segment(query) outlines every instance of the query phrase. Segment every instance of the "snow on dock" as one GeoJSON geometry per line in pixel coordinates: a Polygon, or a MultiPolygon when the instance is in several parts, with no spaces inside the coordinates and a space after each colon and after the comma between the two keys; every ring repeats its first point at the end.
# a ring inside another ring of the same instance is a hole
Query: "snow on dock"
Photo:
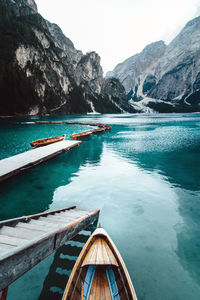
{"type": "Polygon", "coordinates": [[[83,142],[79,141],[75,141],[66,140],[55,143],[42,147],[27,151],[23,153],[7,158],[0,160],[0,182],[1,182],[25,170],[33,167],[56,156],[77,146],[81,144],[83,142]]]}

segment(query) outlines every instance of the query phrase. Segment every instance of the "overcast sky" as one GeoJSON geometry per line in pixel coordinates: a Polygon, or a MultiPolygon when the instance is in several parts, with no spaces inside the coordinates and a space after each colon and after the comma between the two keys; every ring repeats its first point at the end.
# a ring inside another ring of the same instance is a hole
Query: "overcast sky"
{"type": "Polygon", "coordinates": [[[121,62],[127,58],[139,52],[148,44],[163,39],[167,44],[176,35],[189,20],[200,14],[200,0],[56,0],[35,0],[37,4],[39,13],[48,20],[59,25],[66,36],[71,39],[77,49],[81,50],[85,53],[89,51],[95,51],[101,56],[101,64],[105,72],[113,69],[115,65],[121,62]]]}

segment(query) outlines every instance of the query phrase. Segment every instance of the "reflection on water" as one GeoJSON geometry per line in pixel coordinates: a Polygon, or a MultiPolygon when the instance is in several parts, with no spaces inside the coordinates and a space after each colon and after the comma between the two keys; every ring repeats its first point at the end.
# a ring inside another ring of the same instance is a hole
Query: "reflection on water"
{"type": "MultiPolygon", "coordinates": [[[[118,247],[126,263],[135,287],[139,299],[162,300],[172,299],[181,300],[185,298],[193,300],[200,299],[200,262],[199,258],[200,194],[200,181],[199,176],[200,162],[199,158],[200,146],[200,119],[199,114],[182,115],[178,114],[166,115],[128,115],[74,116],[75,120],[106,123],[112,126],[112,132],[92,137],[78,148],[64,154],[1,185],[0,195],[1,199],[1,206],[0,217],[4,218],[37,212],[51,208],[58,208],[70,205],[76,205],[81,208],[90,209],[101,208],[100,220],[118,247]]],[[[30,282],[30,292],[19,299],[59,299],[64,287],[65,279],[70,275],[70,271],[78,253],[74,243],[69,243],[47,259],[11,286],[8,299],[15,299],[17,289],[26,281],[30,282]],[[37,275],[42,283],[38,284],[37,275]]],[[[76,238],[76,244],[82,247],[85,241],[83,234],[76,238]]],[[[26,126],[27,134],[32,135],[32,125],[23,124],[21,131],[26,126]]],[[[49,135],[49,127],[43,127],[43,134],[49,135]]],[[[23,136],[20,132],[16,133],[18,139],[23,136]]],[[[9,124],[9,131],[13,131],[13,125],[9,124]]],[[[33,137],[37,133],[34,128],[33,137]]]]}
{"type": "MultiPolygon", "coordinates": [[[[43,211],[48,209],[52,201],[54,191],[60,186],[69,184],[81,166],[92,164],[93,165],[97,165],[100,159],[103,146],[102,141],[98,142],[98,138],[93,140],[97,142],[95,147],[92,143],[85,143],[81,145],[81,151],[80,147],[76,148],[40,165],[36,168],[31,169],[24,173],[7,181],[1,185],[0,194],[1,202],[0,219],[10,218],[25,215],[36,213],[39,211],[43,211]]],[[[65,201],[64,206],[68,205],[65,201]]]]}
{"type": "Polygon", "coordinates": [[[56,251],[53,262],[50,267],[48,274],[45,279],[41,293],[39,297],[40,300],[46,299],[50,299],[55,300],[61,298],[70,275],[77,258],[79,254],[91,233],[91,230],[85,230],[80,233],[74,238],[56,251]]]}

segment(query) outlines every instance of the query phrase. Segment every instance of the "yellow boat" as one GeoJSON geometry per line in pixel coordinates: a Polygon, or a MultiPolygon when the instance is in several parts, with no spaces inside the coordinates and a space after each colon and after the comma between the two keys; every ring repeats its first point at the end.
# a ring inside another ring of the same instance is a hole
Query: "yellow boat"
{"type": "Polygon", "coordinates": [[[88,240],[80,254],[75,264],[63,295],[62,300],[98,300],[102,299],[111,300],[137,300],[136,294],[128,272],[124,262],[119,252],[107,233],[103,228],[97,228],[88,240]]]}

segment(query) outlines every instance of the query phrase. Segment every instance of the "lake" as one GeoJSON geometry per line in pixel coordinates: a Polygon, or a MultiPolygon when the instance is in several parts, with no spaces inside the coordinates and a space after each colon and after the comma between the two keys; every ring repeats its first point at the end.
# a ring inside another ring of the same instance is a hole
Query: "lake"
{"type": "MultiPolygon", "coordinates": [[[[81,146],[48,161],[5,182],[0,185],[0,220],[41,212],[48,209],[55,209],[73,205],[85,209],[101,209],[99,220],[117,246],[125,262],[131,277],[139,300],[180,300],[185,299],[200,300],[200,137],[200,114],[196,114],[164,114],[146,115],[142,114],[108,115],[84,115],[47,117],[42,120],[62,120],[101,123],[113,126],[111,132],[93,136],[83,142],[81,146]]],[[[90,230],[85,230],[10,286],[8,292],[8,300],[61,299],[62,292],[78,255],[90,234],[90,230]]],[[[88,130],[89,126],[73,125],[53,125],[29,124],[38,118],[32,118],[0,120],[0,159],[26,151],[30,149],[29,142],[38,138],[66,134],[68,139],[72,133],[88,130]]]]}

